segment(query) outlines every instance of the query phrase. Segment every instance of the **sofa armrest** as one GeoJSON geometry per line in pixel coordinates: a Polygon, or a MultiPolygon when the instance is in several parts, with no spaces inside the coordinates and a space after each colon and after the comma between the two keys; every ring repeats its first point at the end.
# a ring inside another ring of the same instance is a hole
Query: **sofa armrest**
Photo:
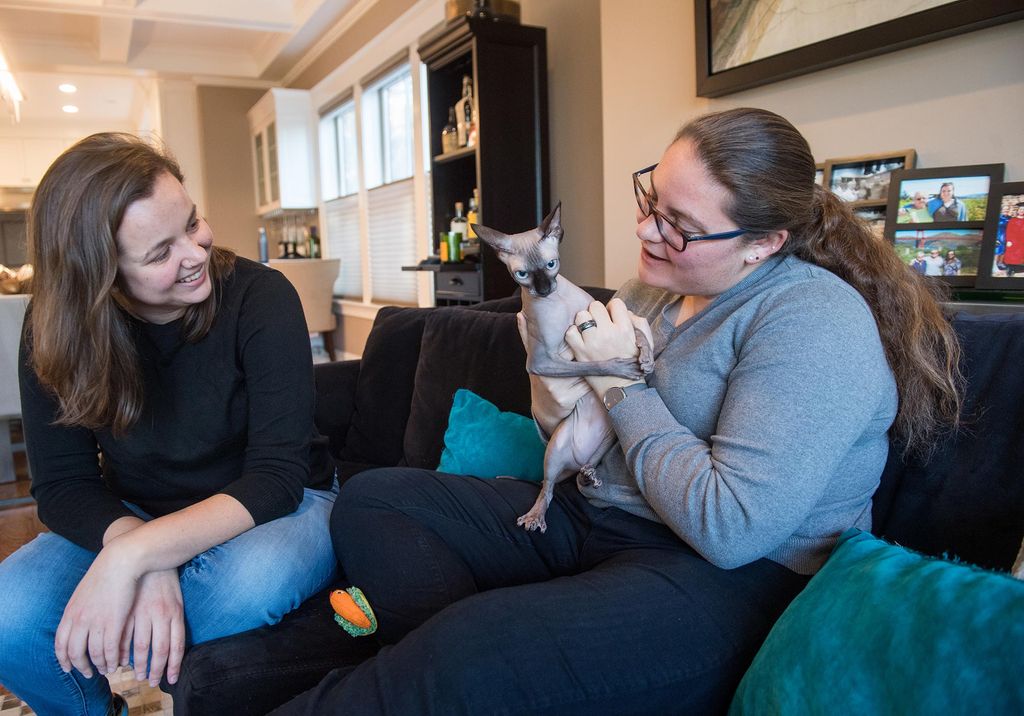
{"type": "Polygon", "coordinates": [[[337,459],[344,444],[355,407],[356,384],[359,374],[360,360],[345,360],[314,365],[315,394],[314,421],[317,429],[329,442],[329,450],[332,456],[337,459]]]}

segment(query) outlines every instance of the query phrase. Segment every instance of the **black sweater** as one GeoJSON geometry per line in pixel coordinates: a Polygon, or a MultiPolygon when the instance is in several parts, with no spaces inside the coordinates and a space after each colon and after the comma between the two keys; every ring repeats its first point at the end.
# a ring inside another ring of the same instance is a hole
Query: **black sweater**
{"type": "Polygon", "coordinates": [[[309,339],[299,299],[293,287],[279,272],[239,257],[233,274],[224,281],[220,308],[209,334],[193,345],[181,339],[181,319],[161,326],[131,319],[144,383],[144,402],[140,420],[119,439],[106,430],[94,431],[53,425],[59,406],[51,392],[41,386],[27,359],[30,347],[22,340],[20,374],[23,421],[32,477],[32,493],[37,502],[40,520],[56,533],[91,551],[99,551],[106,528],[116,519],[132,514],[121,501],[134,503],[153,516],[166,515],[220,492],[237,498],[258,525],[294,511],[302,499],[303,487],[329,488],[334,470],[323,439],[318,437],[313,426],[314,387],[309,339]]]}

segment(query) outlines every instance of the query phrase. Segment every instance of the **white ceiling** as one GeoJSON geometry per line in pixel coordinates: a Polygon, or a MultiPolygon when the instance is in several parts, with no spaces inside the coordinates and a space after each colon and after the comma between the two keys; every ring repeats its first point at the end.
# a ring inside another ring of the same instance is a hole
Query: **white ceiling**
{"type": "Polygon", "coordinates": [[[0,45],[25,98],[21,108],[22,124],[70,122],[127,122],[143,100],[146,83],[154,77],[194,78],[206,83],[259,87],[285,83],[311,60],[315,50],[360,16],[376,0],[0,0],[0,45]],[[61,82],[71,82],[80,89],[70,101],[80,107],[78,115],[68,116],[60,110],[69,100],[56,89],[61,82]]]}

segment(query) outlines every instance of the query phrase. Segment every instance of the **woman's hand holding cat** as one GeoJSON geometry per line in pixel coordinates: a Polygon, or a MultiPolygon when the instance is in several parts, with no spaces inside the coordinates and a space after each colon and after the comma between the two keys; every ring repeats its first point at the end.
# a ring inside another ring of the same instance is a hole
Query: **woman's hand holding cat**
{"type": "MultiPolygon", "coordinates": [[[[574,323],[566,332],[565,339],[573,353],[575,360],[581,362],[600,361],[618,358],[635,359],[639,354],[636,336],[636,329],[644,330],[646,320],[631,313],[620,299],[612,298],[607,307],[595,300],[587,310],[578,312],[574,323]],[[581,332],[578,326],[586,321],[593,321],[595,325],[581,332]]],[[[612,376],[588,376],[587,381],[598,396],[602,396],[609,388],[639,382],[612,376]]]]}

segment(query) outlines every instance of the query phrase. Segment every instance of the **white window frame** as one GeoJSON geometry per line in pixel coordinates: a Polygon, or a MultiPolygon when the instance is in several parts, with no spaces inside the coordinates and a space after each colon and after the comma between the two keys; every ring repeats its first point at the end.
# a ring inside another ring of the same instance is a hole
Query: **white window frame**
{"type": "MultiPolygon", "coordinates": [[[[369,205],[369,190],[385,182],[370,186],[367,180],[367,136],[376,137],[380,143],[382,163],[380,173],[382,180],[387,174],[383,162],[385,154],[383,138],[386,134],[383,123],[372,129],[366,126],[367,113],[365,103],[376,101],[378,122],[383,122],[385,113],[380,106],[382,91],[407,72],[411,82],[412,122],[412,175],[415,218],[415,254],[419,257],[427,256],[431,247],[428,210],[429,160],[429,144],[424,124],[426,95],[424,83],[425,69],[419,59],[415,45],[408,45],[402,64],[382,77],[378,74],[371,82],[356,81],[351,88],[352,99],[320,117],[322,202],[326,202],[344,195],[345,189],[340,162],[338,121],[343,112],[354,111],[357,139],[358,173],[358,198],[362,291],[362,300],[339,299],[343,314],[362,316],[373,315],[381,304],[374,301],[371,268],[371,251],[369,205]]],[[[432,276],[426,272],[417,272],[416,304],[422,306],[433,305],[432,276]]],[[[408,177],[396,179],[387,177],[400,182],[408,177]]]]}

